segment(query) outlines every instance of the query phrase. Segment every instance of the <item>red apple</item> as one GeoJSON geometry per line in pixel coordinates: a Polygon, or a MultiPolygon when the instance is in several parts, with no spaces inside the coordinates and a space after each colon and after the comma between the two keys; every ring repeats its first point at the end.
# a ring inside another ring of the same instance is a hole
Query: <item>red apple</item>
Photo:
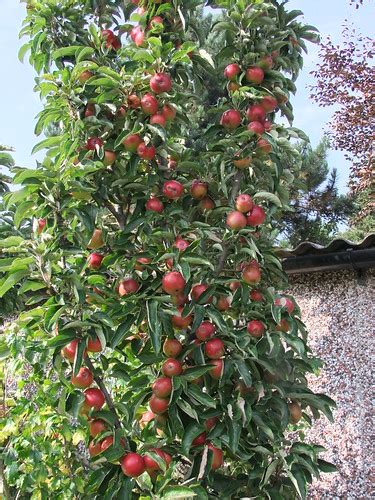
{"type": "Polygon", "coordinates": [[[87,351],[90,352],[100,352],[104,349],[103,348],[100,341],[98,337],[93,338],[95,339],[90,338],[88,339],[87,346],[87,351]]]}
{"type": "Polygon", "coordinates": [[[173,180],[169,180],[171,181],[166,181],[163,186],[163,192],[164,196],[171,200],[175,200],[179,199],[182,195],[184,191],[184,187],[180,182],[173,180]]]}
{"type": "Polygon", "coordinates": [[[164,116],[167,121],[171,121],[175,119],[176,115],[176,109],[171,105],[167,103],[163,105],[162,112],[164,116]]]}
{"type": "Polygon", "coordinates": [[[96,445],[92,440],[89,445],[88,450],[90,457],[94,457],[101,453],[101,442],[96,443],[96,445]]]}
{"type": "Polygon", "coordinates": [[[141,102],[141,106],[144,113],[148,115],[152,115],[156,113],[158,109],[159,105],[158,100],[152,95],[147,93],[142,97],[141,102]]]}
{"type": "Polygon", "coordinates": [[[137,148],[137,153],[140,158],[147,160],[151,160],[155,158],[156,154],[156,150],[155,146],[152,145],[148,146],[143,142],[141,142],[137,148]]]}
{"type": "Polygon", "coordinates": [[[127,278],[129,279],[122,280],[119,286],[118,292],[121,297],[127,295],[132,294],[137,292],[139,288],[139,283],[135,280],[131,278],[127,278]]]}
{"type": "Polygon", "coordinates": [[[101,138],[97,137],[89,137],[86,143],[86,149],[89,150],[96,150],[101,147],[103,146],[103,141],[101,138]]]}
{"type": "Polygon", "coordinates": [[[158,126],[165,127],[166,125],[166,119],[164,115],[160,112],[155,114],[150,117],[150,124],[154,125],[155,124],[160,125],[158,126]]]}
{"type": "Polygon", "coordinates": [[[93,419],[89,424],[89,432],[91,437],[95,437],[106,430],[106,424],[103,420],[99,419],[93,419]]]}
{"type": "MultiPolygon", "coordinates": [[[[192,289],[191,294],[193,298],[196,302],[199,301],[201,295],[208,289],[208,285],[204,284],[196,284],[198,285],[194,285],[192,289]]],[[[207,304],[212,302],[213,298],[211,295],[205,302],[207,304]]]]}
{"type": "Polygon", "coordinates": [[[177,237],[175,241],[174,245],[179,251],[183,251],[187,248],[189,247],[190,243],[182,238],[178,237],[177,237]]]}
{"type": "Polygon", "coordinates": [[[168,399],[162,398],[160,398],[153,394],[150,399],[149,404],[151,411],[156,415],[162,414],[166,412],[168,408],[169,404],[169,403],[168,399]]]}
{"type": "Polygon", "coordinates": [[[87,248],[94,250],[95,250],[101,247],[105,244],[104,242],[102,230],[100,229],[94,229],[94,231],[88,244],[87,243],[87,248]]]}
{"type": "Polygon", "coordinates": [[[88,103],[85,107],[84,113],[84,117],[86,117],[86,118],[91,116],[95,116],[96,112],[95,104],[93,103],[88,103]]]}
{"type": "Polygon", "coordinates": [[[212,322],[208,321],[205,321],[200,324],[196,330],[195,334],[198,339],[202,341],[206,341],[214,335],[216,331],[216,327],[215,326],[212,322]]]}
{"type": "Polygon", "coordinates": [[[252,209],[248,215],[247,216],[247,225],[254,227],[258,226],[264,223],[264,222],[266,218],[266,214],[264,210],[261,206],[255,205],[254,205],[252,209]]]}
{"type": "Polygon", "coordinates": [[[160,94],[164,92],[169,92],[172,88],[172,83],[170,75],[169,75],[165,73],[157,73],[151,78],[150,83],[150,89],[156,94],[160,94]]]}
{"type": "Polygon", "coordinates": [[[168,398],[172,392],[173,387],[172,384],[171,379],[168,377],[161,377],[157,379],[153,383],[152,387],[152,391],[154,395],[158,398],[168,398]]]}
{"type": "Polygon", "coordinates": [[[228,79],[229,80],[234,80],[239,73],[240,75],[241,70],[240,66],[238,64],[234,63],[227,65],[224,71],[224,77],[228,79]]]}
{"type": "Polygon", "coordinates": [[[263,69],[263,70],[272,69],[273,65],[274,64],[272,55],[267,55],[263,57],[260,60],[257,65],[263,69]]]}
{"type": "Polygon", "coordinates": [[[172,316],[171,320],[174,327],[178,329],[184,329],[188,328],[191,324],[193,320],[193,316],[191,314],[186,316],[182,316],[183,307],[179,306],[181,307],[178,307],[178,314],[172,316]]]}
{"type": "Polygon", "coordinates": [[[213,359],[215,360],[210,360],[210,365],[214,365],[208,372],[208,373],[213,379],[218,380],[220,379],[223,371],[224,363],[222,359],[213,359]]]}
{"type": "Polygon", "coordinates": [[[224,463],[223,451],[221,449],[217,448],[210,443],[208,443],[208,449],[212,451],[213,455],[213,457],[211,467],[212,470],[216,470],[220,468],[224,463]]]}
{"type": "Polygon", "coordinates": [[[192,183],[190,191],[191,195],[194,199],[201,200],[206,197],[208,190],[208,183],[195,179],[192,183]]]}
{"type": "Polygon", "coordinates": [[[251,300],[258,302],[262,302],[264,298],[262,294],[262,293],[255,289],[254,289],[250,292],[250,296],[251,300]]]}
{"type": "Polygon", "coordinates": [[[181,273],[176,271],[172,271],[164,275],[162,279],[162,287],[165,292],[171,295],[176,295],[182,293],[186,285],[186,282],[181,273]]]}
{"type": "Polygon", "coordinates": [[[208,358],[213,359],[217,359],[221,358],[224,354],[225,350],[225,347],[223,341],[219,339],[215,338],[214,339],[208,340],[208,341],[205,345],[205,352],[208,358]]]}
{"type": "Polygon", "coordinates": [[[222,116],[220,122],[221,125],[225,128],[229,130],[233,130],[238,127],[241,123],[241,115],[239,111],[237,110],[231,109],[226,111],[222,114],[222,116]]]}
{"type": "Polygon", "coordinates": [[[78,344],[79,341],[77,339],[72,341],[64,347],[61,351],[61,355],[68,360],[73,363],[74,361],[77,348],[78,344]]]}
{"type": "Polygon", "coordinates": [[[248,123],[248,130],[258,135],[260,135],[264,134],[265,130],[265,129],[264,125],[261,122],[255,121],[248,123]]]}
{"type": "Polygon", "coordinates": [[[141,107],[141,100],[136,94],[132,94],[128,96],[127,100],[127,104],[129,108],[134,109],[141,107]]]}
{"type": "Polygon", "coordinates": [[[250,335],[256,338],[261,338],[263,335],[265,331],[265,327],[263,323],[261,321],[257,320],[251,320],[247,325],[247,330],[250,335]]]}
{"type": "Polygon", "coordinates": [[[158,198],[152,197],[148,199],[145,206],[146,210],[155,212],[162,213],[164,209],[164,205],[163,204],[158,198]]]}
{"type": "Polygon", "coordinates": [[[206,431],[208,431],[215,427],[219,419],[217,418],[219,417],[210,417],[206,419],[204,424],[206,431]]]}
{"type": "Polygon", "coordinates": [[[90,254],[88,258],[88,267],[91,269],[99,269],[104,258],[104,255],[95,252],[91,254],[90,254]]]}
{"type": "Polygon", "coordinates": [[[234,92],[238,90],[239,90],[240,86],[238,83],[231,81],[230,81],[227,86],[229,92],[234,92]]]}
{"type": "Polygon", "coordinates": [[[146,470],[144,460],[142,456],[136,453],[131,452],[121,458],[120,462],[121,464],[121,468],[124,474],[129,477],[137,477],[141,475],[146,470]]]}
{"type": "Polygon", "coordinates": [[[47,223],[47,220],[42,218],[40,219],[38,219],[37,226],[37,233],[40,234],[44,229],[47,223]]]}
{"type": "Polygon", "coordinates": [[[259,283],[261,279],[261,272],[259,268],[259,266],[255,266],[250,264],[245,267],[242,272],[242,279],[248,284],[255,285],[259,283]]]}
{"type": "Polygon", "coordinates": [[[289,314],[292,314],[295,308],[295,305],[293,301],[287,297],[277,297],[274,302],[276,306],[279,306],[286,310],[289,314]]]}
{"type": "Polygon", "coordinates": [[[199,206],[201,210],[205,211],[209,211],[214,209],[215,208],[215,204],[213,200],[209,197],[204,197],[200,202],[199,206]]]}
{"type": "Polygon", "coordinates": [[[264,109],[261,105],[257,104],[254,104],[247,109],[246,114],[250,122],[256,121],[257,122],[263,123],[266,117],[266,113],[264,109]]]}
{"type": "Polygon", "coordinates": [[[72,375],[72,377],[71,381],[73,386],[81,388],[87,388],[91,386],[93,382],[93,375],[91,371],[87,368],[85,367],[81,367],[77,375],[76,376],[72,375]]]}
{"type": "Polygon", "coordinates": [[[172,377],[176,376],[181,375],[183,371],[183,367],[181,361],[177,360],[173,358],[169,358],[163,363],[162,368],[162,373],[167,377],[172,377]]]}
{"type": "Polygon", "coordinates": [[[136,152],[139,145],[143,143],[142,138],[137,134],[131,134],[124,138],[124,139],[122,143],[127,151],[135,153],[136,152]]]}
{"type": "Polygon", "coordinates": [[[237,211],[233,211],[228,214],[226,222],[227,226],[233,230],[237,231],[246,227],[246,218],[241,212],[237,211]]]}
{"type": "Polygon", "coordinates": [[[245,194],[241,194],[237,197],[236,202],[236,208],[238,212],[245,213],[251,211],[254,205],[253,201],[250,195],[245,194]]]}
{"type": "Polygon", "coordinates": [[[276,98],[270,95],[265,95],[260,102],[260,106],[262,106],[266,113],[268,113],[272,112],[277,108],[278,104],[276,98]]]}
{"type": "Polygon", "coordinates": [[[206,436],[207,438],[206,432],[203,432],[197,436],[192,442],[192,446],[201,446],[205,444],[206,442],[206,436]]]}
{"type": "Polygon", "coordinates": [[[272,128],[272,121],[266,119],[263,124],[265,129],[265,131],[269,132],[272,128]]]}
{"type": "Polygon", "coordinates": [[[81,84],[83,84],[88,80],[94,76],[94,73],[89,70],[85,70],[79,75],[78,79],[81,84]]]}
{"type": "Polygon", "coordinates": [[[246,79],[247,81],[258,85],[262,83],[264,79],[264,71],[259,67],[254,66],[249,68],[248,68],[246,72],[246,79]]]}
{"type": "Polygon", "coordinates": [[[229,287],[232,292],[235,292],[239,287],[240,289],[241,285],[240,281],[236,280],[235,280],[230,283],[229,287]]]}
{"type": "Polygon", "coordinates": [[[250,157],[247,157],[243,158],[237,158],[233,160],[233,163],[235,167],[241,170],[247,168],[251,165],[252,161],[250,157]]]}
{"type": "Polygon", "coordinates": [[[260,149],[260,153],[264,154],[268,154],[272,152],[272,146],[266,139],[260,138],[257,142],[257,147],[259,151],[260,149]]]}
{"type": "Polygon", "coordinates": [[[231,303],[229,297],[221,296],[217,299],[216,305],[217,309],[222,312],[224,312],[230,309],[231,303]]]}
{"type": "Polygon", "coordinates": [[[182,351],[183,347],[181,343],[177,339],[173,339],[167,338],[169,339],[166,339],[163,345],[163,352],[167,357],[174,358],[178,357],[179,355],[182,351]]]}
{"type": "Polygon", "coordinates": [[[103,163],[105,166],[109,166],[113,164],[116,160],[117,157],[115,152],[107,150],[105,150],[104,154],[103,163]]]}
{"type": "Polygon", "coordinates": [[[144,42],[145,37],[145,33],[144,32],[140,26],[135,26],[130,32],[130,36],[133,42],[138,46],[142,46],[144,42]]]}
{"type": "Polygon", "coordinates": [[[279,323],[274,330],[279,331],[286,333],[290,330],[290,326],[289,322],[285,319],[281,319],[279,323]]]}
{"type": "Polygon", "coordinates": [[[91,408],[91,407],[98,411],[102,408],[105,403],[105,397],[103,393],[100,389],[96,388],[90,388],[85,390],[84,394],[85,398],[84,403],[87,406],[91,408]]]}

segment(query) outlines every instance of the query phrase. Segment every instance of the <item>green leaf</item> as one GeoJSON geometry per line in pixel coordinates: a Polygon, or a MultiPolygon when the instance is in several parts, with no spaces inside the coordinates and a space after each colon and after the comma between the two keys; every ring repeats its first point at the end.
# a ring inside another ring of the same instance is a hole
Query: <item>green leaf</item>
{"type": "Polygon", "coordinates": [[[261,192],[257,192],[253,197],[255,199],[263,199],[271,202],[277,206],[282,208],[282,204],[278,196],[273,193],[268,192],[264,191],[259,191],[261,192]]]}
{"type": "Polygon", "coordinates": [[[182,451],[184,455],[188,457],[189,455],[190,448],[193,440],[206,429],[201,424],[194,422],[190,422],[192,423],[189,423],[185,430],[182,442],[182,451]]]}
{"type": "Polygon", "coordinates": [[[201,365],[203,366],[199,366],[191,367],[186,369],[181,376],[182,381],[183,380],[190,381],[194,380],[202,375],[203,375],[213,368],[212,367],[211,365],[201,365]]]}
{"type": "Polygon", "coordinates": [[[189,488],[190,487],[180,486],[173,486],[171,487],[167,487],[164,491],[164,495],[163,493],[162,499],[168,499],[175,500],[179,499],[192,498],[197,496],[198,495],[189,488]]]}
{"type": "Polygon", "coordinates": [[[318,459],[317,462],[318,467],[322,472],[327,473],[332,473],[337,472],[337,467],[333,464],[324,460],[320,459],[318,459]]]}
{"type": "Polygon", "coordinates": [[[52,59],[58,59],[62,57],[75,55],[77,51],[81,50],[83,46],[71,46],[67,47],[63,47],[52,52],[52,59]]]}
{"type": "Polygon", "coordinates": [[[151,300],[146,302],[147,317],[147,321],[150,333],[152,345],[156,353],[159,353],[161,349],[161,324],[160,319],[158,313],[159,302],[155,300],[151,300]]]}
{"type": "Polygon", "coordinates": [[[191,384],[188,387],[187,392],[189,396],[190,396],[197,401],[202,404],[209,408],[216,408],[216,401],[208,394],[203,392],[197,385],[191,384]]]}
{"type": "Polygon", "coordinates": [[[39,151],[46,148],[49,148],[57,146],[61,143],[64,137],[62,136],[52,136],[38,143],[32,150],[32,154],[34,154],[39,151]]]}
{"type": "Polygon", "coordinates": [[[241,432],[241,424],[239,421],[228,419],[227,424],[229,439],[229,447],[233,453],[236,453],[238,449],[241,432]]]}
{"type": "Polygon", "coordinates": [[[23,279],[23,278],[29,274],[29,270],[21,270],[11,274],[7,277],[4,279],[0,281],[0,298],[4,296],[7,292],[23,279]]]}
{"type": "Polygon", "coordinates": [[[110,342],[110,347],[113,349],[119,345],[123,339],[131,335],[132,333],[130,329],[130,327],[134,324],[135,318],[133,315],[129,315],[125,320],[125,321],[120,324],[110,342]]]}

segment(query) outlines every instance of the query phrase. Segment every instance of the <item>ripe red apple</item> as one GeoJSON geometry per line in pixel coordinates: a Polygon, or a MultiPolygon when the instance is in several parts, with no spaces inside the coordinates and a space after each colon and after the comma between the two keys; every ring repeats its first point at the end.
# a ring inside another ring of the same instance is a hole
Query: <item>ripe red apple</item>
{"type": "Polygon", "coordinates": [[[78,340],[77,339],[72,341],[64,347],[61,351],[61,355],[65,358],[69,360],[70,362],[74,362],[75,355],[77,348],[78,344],[78,340]]]}
{"type": "Polygon", "coordinates": [[[224,71],[224,77],[228,79],[229,80],[234,80],[239,73],[240,75],[241,70],[240,66],[238,64],[234,63],[227,65],[224,71]]]}
{"type": "Polygon", "coordinates": [[[88,450],[90,457],[94,457],[101,453],[101,442],[96,443],[96,445],[92,440],[89,445],[88,450]]]}
{"type": "MultiPolygon", "coordinates": [[[[148,455],[144,455],[144,461],[146,469],[147,472],[151,475],[157,471],[161,469],[158,463],[148,455]]],[[[156,453],[160,458],[164,459],[164,455],[162,451],[160,449],[156,448],[152,448],[148,451],[156,453]]]]}
{"type": "Polygon", "coordinates": [[[228,214],[226,222],[227,226],[233,230],[237,231],[246,227],[246,218],[241,212],[237,211],[233,211],[228,214]]]}
{"type": "Polygon", "coordinates": [[[158,109],[159,105],[158,100],[153,95],[146,93],[141,99],[141,106],[144,113],[148,115],[152,115],[156,113],[158,109]]]}
{"type": "Polygon", "coordinates": [[[241,285],[240,281],[236,280],[235,280],[230,283],[229,287],[232,292],[235,292],[239,287],[240,289],[241,285]]]}
{"type": "Polygon", "coordinates": [[[145,466],[144,460],[142,456],[136,453],[131,452],[121,458],[120,462],[121,464],[121,468],[124,474],[129,477],[137,477],[144,473],[146,469],[145,466]]]}
{"type": "Polygon", "coordinates": [[[91,254],[90,254],[88,258],[88,267],[91,269],[99,269],[104,258],[104,255],[95,252],[91,254]]]}
{"type": "Polygon", "coordinates": [[[215,208],[215,204],[213,200],[209,197],[204,197],[200,202],[199,206],[201,210],[205,211],[209,211],[214,209],[215,208]]]}
{"type": "Polygon", "coordinates": [[[185,249],[189,247],[190,243],[182,238],[181,237],[177,237],[175,241],[174,246],[180,251],[184,251],[185,249]]]}
{"type": "Polygon", "coordinates": [[[165,127],[167,121],[164,115],[160,112],[158,112],[150,117],[150,124],[154,125],[155,124],[162,126],[160,127],[165,127]]]}
{"type": "Polygon", "coordinates": [[[266,113],[268,113],[272,112],[277,108],[278,104],[277,99],[274,97],[270,95],[265,95],[260,102],[260,106],[262,106],[266,113]]]}
{"type": "Polygon", "coordinates": [[[87,243],[87,248],[94,250],[95,250],[101,247],[105,244],[103,237],[103,233],[101,229],[94,229],[94,231],[88,244],[87,243]]]}
{"type": "Polygon", "coordinates": [[[207,437],[206,432],[203,432],[197,436],[192,442],[192,446],[201,446],[205,444],[206,443],[206,439],[207,437]]]}
{"type": "Polygon", "coordinates": [[[222,116],[220,122],[221,125],[225,128],[229,130],[233,130],[238,127],[241,123],[241,115],[239,111],[237,110],[231,109],[226,111],[222,114],[222,116]]]}
{"type": "Polygon", "coordinates": [[[212,470],[216,470],[220,468],[224,463],[223,451],[221,449],[217,448],[210,443],[208,443],[208,449],[212,451],[213,455],[212,463],[211,468],[212,470]]]}
{"type": "Polygon", "coordinates": [[[116,50],[116,51],[120,49],[121,47],[121,41],[119,37],[114,34],[111,30],[102,30],[102,35],[105,40],[105,44],[106,48],[116,50]]]}
{"type": "Polygon", "coordinates": [[[186,285],[186,282],[181,273],[176,271],[172,271],[164,275],[162,279],[162,287],[165,292],[171,295],[176,295],[183,292],[186,285]]]}
{"type": "Polygon", "coordinates": [[[272,152],[272,146],[269,142],[268,140],[261,138],[257,140],[257,149],[259,150],[261,154],[268,154],[272,152]]]}
{"type": "Polygon", "coordinates": [[[214,360],[210,360],[210,365],[214,365],[208,372],[208,373],[213,379],[218,380],[220,379],[223,371],[224,363],[222,359],[212,359],[214,360]]]}
{"type": "Polygon", "coordinates": [[[148,27],[150,29],[157,27],[163,27],[163,21],[162,17],[158,16],[153,16],[151,19],[151,20],[148,27]]]}
{"type": "Polygon", "coordinates": [[[182,316],[183,307],[179,306],[181,307],[178,307],[178,314],[172,316],[171,320],[174,327],[178,329],[184,329],[188,328],[191,324],[193,320],[193,316],[191,314],[186,316],[182,316]]]}
{"type": "Polygon", "coordinates": [[[156,94],[160,94],[164,92],[169,92],[172,88],[172,83],[170,75],[169,75],[165,73],[157,73],[151,78],[150,83],[150,87],[152,91],[156,94]]]}
{"type": "Polygon", "coordinates": [[[93,382],[93,375],[91,371],[87,368],[85,367],[81,367],[77,375],[76,376],[72,375],[72,379],[71,380],[73,386],[80,388],[87,388],[91,386],[93,382]]]}
{"type": "Polygon", "coordinates": [[[162,368],[162,373],[167,377],[172,377],[181,375],[183,371],[183,367],[181,361],[177,360],[173,358],[169,358],[163,363],[162,368]]]}
{"type": "Polygon", "coordinates": [[[262,293],[255,289],[254,289],[250,292],[250,296],[251,300],[258,302],[262,302],[264,298],[262,294],[262,293]]]}
{"type": "Polygon", "coordinates": [[[250,122],[254,122],[254,121],[258,122],[263,123],[266,117],[266,113],[264,109],[261,105],[258,104],[254,104],[247,109],[246,114],[250,122]]]}
{"type": "Polygon", "coordinates": [[[127,278],[129,279],[122,280],[120,283],[119,287],[118,292],[121,297],[127,295],[132,294],[137,292],[139,288],[139,283],[135,280],[131,278],[127,278]]]}
{"type": "Polygon", "coordinates": [[[79,75],[78,79],[81,84],[83,84],[88,80],[94,76],[94,73],[89,70],[85,70],[79,75]]]}
{"type": "Polygon", "coordinates": [[[153,259],[145,257],[141,257],[136,259],[136,262],[134,266],[134,269],[138,271],[142,271],[145,269],[145,265],[151,264],[152,260],[153,259]]]}
{"type": "Polygon", "coordinates": [[[286,310],[289,314],[292,314],[295,308],[295,305],[293,301],[287,297],[277,297],[274,302],[276,306],[279,306],[286,310]]]}
{"type": "Polygon", "coordinates": [[[37,233],[40,234],[44,229],[47,223],[47,220],[42,218],[40,219],[38,219],[37,226],[37,233]]]}
{"type": "Polygon", "coordinates": [[[101,138],[97,137],[89,137],[86,143],[86,149],[89,150],[96,150],[101,147],[103,146],[103,141],[101,138]]]}
{"type": "Polygon", "coordinates": [[[162,414],[166,412],[168,408],[169,404],[169,403],[168,399],[158,397],[154,394],[153,394],[150,399],[149,404],[151,411],[156,415],[162,414]]]}
{"type": "Polygon", "coordinates": [[[137,134],[131,134],[124,138],[124,139],[122,143],[127,151],[135,153],[136,152],[139,145],[143,143],[142,138],[137,134]]]}
{"type": "Polygon", "coordinates": [[[145,160],[152,160],[155,158],[156,154],[156,150],[155,146],[152,145],[148,146],[143,142],[137,147],[137,153],[139,157],[145,160]]]}
{"type": "MultiPolygon", "coordinates": [[[[204,284],[196,284],[198,285],[194,285],[192,289],[191,294],[193,298],[196,302],[199,300],[201,295],[208,289],[208,285],[204,284]]],[[[213,298],[211,295],[204,303],[206,303],[207,304],[212,302],[213,298]]]]}
{"type": "Polygon", "coordinates": [[[272,128],[272,121],[266,119],[263,124],[265,129],[265,131],[269,132],[272,128]]]}
{"type": "Polygon", "coordinates": [[[100,410],[105,403],[105,397],[103,393],[100,389],[96,388],[90,388],[85,390],[84,394],[85,398],[84,403],[86,406],[91,407],[98,411],[99,410],[100,410]]]}
{"type": "Polygon", "coordinates": [[[288,404],[288,407],[290,415],[290,422],[294,424],[298,423],[302,417],[302,410],[298,402],[292,402],[288,404]]]}
{"type": "Polygon", "coordinates": [[[129,108],[134,109],[141,107],[141,99],[135,94],[130,94],[127,99],[127,104],[129,108]]]}
{"type": "Polygon", "coordinates": [[[201,200],[206,197],[208,190],[208,183],[195,179],[192,183],[190,191],[191,195],[194,199],[201,200]]]}
{"type": "Polygon", "coordinates": [[[264,222],[266,218],[266,214],[264,210],[261,206],[255,205],[254,205],[252,209],[248,215],[247,216],[247,225],[254,227],[258,226],[264,223],[264,222]]]}
{"type": "Polygon", "coordinates": [[[219,311],[224,312],[230,309],[231,303],[231,301],[229,297],[224,296],[220,296],[217,300],[216,305],[216,307],[219,311]]]}
{"type": "Polygon", "coordinates": [[[245,213],[251,211],[254,205],[253,201],[250,195],[245,194],[241,194],[237,197],[236,202],[236,208],[238,212],[245,213]]]}
{"type": "Polygon", "coordinates": [[[159,398],[168,398],[172,392],[173,387],[172,385],[171,378],[167,377],[161,377],[157,379],[153,383],[152,387],[152,391],[155,396],[159,398]]]}
{"type": "Polygon", "coordinates": [[[233,160],[233,163],[235,167],[241,170],[247,168],[251,165],[252,161],[250,157],[247,157],[243,158],[237,158],[233,160]]]}
{"type": "Polygon", "coordinates": [[[103,420],[99,419],[93,419],[89,424],[89,432],[91,437],[95,437],[106,430],[106,424],[103,420]]]}
{"type": "Polygon", "coordinates": [[[163,105],[162,112],[164,116],[167,121],[172,121],[175,119],[176,115],[176,109],[171,105],[167,103],[163,105]]]}
{"type": "Polygon", "coordinates": [[[142,429],[150,422],[155,418],[155,414],[152,411],[148,410],[143,413],[139,422],[142,429]]]}
{"type": "Polygon", "coordinates": [[[145,205],[146,210],[155,212],[162,213],[164,209],[164,205],[163,204],[158,198],[152,197],[149,199],[148,199],[145,205]]]}
{"type": "Polygon", "coordinates": [[[84,117],[86,117],[86,118],[91,116],[95,116],[96,112],[95,104],[93,103],[88,103],[85,107],[84,113],[84,117]]]}
{"type": "MultiPolygon", "coordinates": [[[[173,304],[177,306],[181,306],[187,303],[188,299],[188,297],[182,293],[180,294],[171,296],[172,302],[173,304]]],[[[173,267],[172,265],[171,269],[173,267]]]]}
{"type": "Polygon", "coordinates": [[[174,358],[178,357],[179,355],[182,351],[183,347],[181,343],[177,339],[173,339],[167,338],[169,339],[166,339],[163,345],[163,352],[167,357],[174,358]]]}
{"type": "Polygon", "coordinates": [[[205,352],[208,358],[213,359],[217,359],[221,358],[224,354],[225,350],[225,347],[223,341],[219,339],[215,338],[210,340],[205,344],[205,352]]]}
{"type": "Polygon", "coordinates": [[[265,331],[265,327],[264,325],[261,321],[257,320],[251,320],[247,325],[247,330],[250,335],[254,337],[258,338],[262,337],[265,331]]]}
{"type": "Polygon", "coordinates": [[[259,268],[259,267],[252,265],[248,265],[243,269],[242,274],[242,279],[248,284],[255,285],[259,283],[261,279],[261,272],[259,268]]]}
{"type": "Polygon", "coordinates": [[[265,133],[265,129],[264,125],[261,122],[255,121],[248,123],[248,130],[258,135],[261,135],[265,133]]]}
{"type": "Polygon", "coordinates": [[[164,182],[163,188],[163,192],[164,196],[171,200],[175,200],[179,199],[182,195],[184,191],[184,187],[180,182],[173,180],[168,181],[164,182]]]}
{"type": "Polygon", "coordinates": [[[93,338],[95,339],[90,338],[88,339],[87,346],[87,351],[92,352],[101,352],[103,349],[100,341],[98,337],[93,338]]]}
{"type": "Polygon", "coordinates": [[[204,424],[206,431],[208,431],[215,427],[219,419],[217,418],[219,417],[211,417],[206,419],[204,424]]]}
{"type": "Polygon", "coordinates": [[[208,321],[205,321],[200,324],[196,330],[195,334],[198,339],[202,341],[206,341],[214,335],[216,331],[216,327],[215,326],[212,322],[208,321]]]}
{"type": "Polygon", "coordinates": [[[246,79],[247,81],[258,85],[262,83],[264,79],[264,71],[259,67],[254,66],[249,68],[248,68],[246,72],[246,79]]]}

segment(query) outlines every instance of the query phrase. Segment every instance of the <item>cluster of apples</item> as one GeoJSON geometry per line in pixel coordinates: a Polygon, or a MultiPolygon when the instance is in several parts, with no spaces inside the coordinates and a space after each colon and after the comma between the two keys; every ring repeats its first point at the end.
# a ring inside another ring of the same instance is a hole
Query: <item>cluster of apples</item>
{"type": "Polygon", "coordinates": [[[236,210],[230,212],[227,216],[226,224],[231,229],[237,231],[242,229],[247,226],[256,227],[264,223],[266,218],[266,214],[264,210],[261,206],[254,204],[253,200],[249,194],[241,194],[236,198],[235,205],[236,210]]]}

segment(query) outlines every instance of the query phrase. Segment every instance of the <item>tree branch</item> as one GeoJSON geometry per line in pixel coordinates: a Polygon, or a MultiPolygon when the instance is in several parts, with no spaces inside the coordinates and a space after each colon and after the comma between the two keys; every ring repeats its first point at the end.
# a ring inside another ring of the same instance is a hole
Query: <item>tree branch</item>
{"type": "Polygon", "coordinates": [[[243,176],[243,172],[240,170],[238,170],[235,175],[233,184],[230,196],[230,201],[234,201],[238,194],[240,189],[240,184],[243,176]]]}
{"type": "Polygon", "coordinates": [[[94,375],[94,379],[100,389],[103,393],[108,407],[113,414],[115,418],[115,424],[114,424],[117,429],[121,428],[120,420],[117,413],[111,396],[106,388],[102,379],[97,375],[95,375],[95,370],[90,358],[86,355],[85,362],[87,366],[94,375]]]}
{"type": "Polygon", "coordinates": [[[217,277],[220,275],[223,270],[225,266],[228,255],[229,254],[228,243],[223,241],[222,244],[222,248],[223,250],[218,262],[217,266],[214,272],[214,276],[217,277]]]}

